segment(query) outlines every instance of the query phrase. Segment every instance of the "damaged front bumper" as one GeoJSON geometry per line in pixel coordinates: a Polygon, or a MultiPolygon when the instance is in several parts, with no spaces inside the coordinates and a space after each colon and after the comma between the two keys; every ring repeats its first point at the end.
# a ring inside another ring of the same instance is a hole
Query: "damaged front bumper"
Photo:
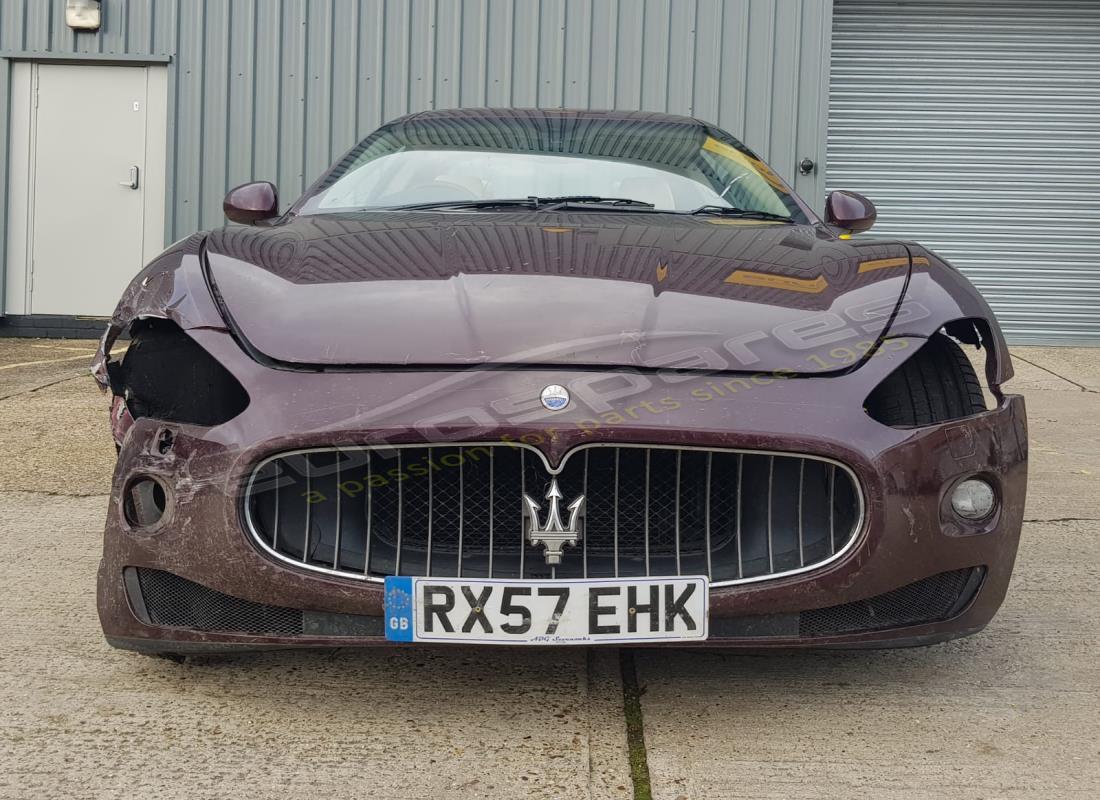
{"type": "Polygon", "coordinates": [[[188,333],[247,387],[252,400],[244,412],[224,424],[206,428],[141,418],[133,421],[122,403],[115,415],[121,448],[108,515],[99,582],[99,612],[106,636],[116,646],[146,651],[213,652],[227,649],[367,645],[384,643],[382,585],[302,570],[264,554],[242,524],[242,492],[253,467],[268,456],[301,448],[465,441],[522,441],[534,443],[553,464],[573,448],[594,442],[674,445],[816,455],[846,464],[859,479],[865,511],[855,544],[838,560],[801,574],[711,590],[709,645],[746,648],[895,646],[939,641],[979,631],[994,615],[1005,595],[1017,549],[1026,489],[1026,428],[1023,399],[1004,395],[995,409],[966,419],[910,430],[891,429],[870,419],[851,399],[865,395],[923,341],[918,337],[901,337],[858,371],[839,376],[789,379],[764,377],[751,387],[719,396],[706,377],[600,374],[595,378],[558,370],[434,372],[299,372],[269,369],[246,357],[225,330],[195,328],[188,333]],[[143,597],[156,591],[199,591],[212,603],[242,603],[249,614],[275,614],[283,626],[276,633],[206,630],[154,623],[143,597]],[[595,380],[628,382],[633,395],[652,402],[615,400],[608,384],[567,410],[537,419],[516,412],[507,420],[479,418],[479,411],[509,398],[536,397],[542,386],[595,380]],[[1001,500],[996,514],[978,525],[952,515],[947,492],[958,481],[977,474],[992,482],[1001,500]],[[163,517],[154,525],[137,530],[123,514],[126,488],[139,476],[156,477],[168,490],[163,517]],[[920,605],[934,592],[950,592],[931,619],[920,617],[920,605]],[[142,584],[142,571],[168,574],[167,584],[142,584]]]}

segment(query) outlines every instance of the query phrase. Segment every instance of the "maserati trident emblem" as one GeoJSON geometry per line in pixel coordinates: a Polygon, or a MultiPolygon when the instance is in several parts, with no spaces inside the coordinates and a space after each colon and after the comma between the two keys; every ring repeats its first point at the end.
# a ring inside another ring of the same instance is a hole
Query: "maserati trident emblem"
{"type": "Polygon", "coordinates": [[[563,497],[557,483],[556,479],[552,479],[545,498],[550,502],[545,526],[540,526],[539,513],[542,507],[527,495],[523,495],[525,527],[527,540],[533,547],[541,543],[545,549],[545,560],[548,565],[559,565],[562,559],[564,545],[576,546],[582,536],[581,527],[585,501],[584,495],[580,495],[568,505],[569,518],[568,527],[564,525],[561,517],[560,504],[563,497]]]}

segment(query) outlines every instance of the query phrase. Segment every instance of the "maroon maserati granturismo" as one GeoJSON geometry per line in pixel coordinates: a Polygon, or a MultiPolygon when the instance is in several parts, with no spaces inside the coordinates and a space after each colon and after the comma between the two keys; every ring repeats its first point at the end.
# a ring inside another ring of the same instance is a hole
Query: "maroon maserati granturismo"
{"type": "Polygon", "coordinates": [[[355,146],[284,213],[269,182],[238,186],[224,200],[232,225],[178,241],[133,279],[109,324],[92,372],[110,398],[110,420],[119,453],[98,580],[99,613],[109,643],[142,652],[176,654],[255,648],[403,643],[708,645],[726,647],[857,647],[925,644],[974,633],[989,622],[1004,598],[1018,544],[1027,483],[1024,400],[1001,390],[1013,373],[1004,339],[985,301],[954,267],[916,243],[856,236],[876,219],[872,203],[852,192],[833,191],[820,218],[755,154],[732,136],[699,120],[653,113],[466,109],[413,114],[386,125],[355,146]],[[984,356],[980,380],[964,347],[984,356]]]}

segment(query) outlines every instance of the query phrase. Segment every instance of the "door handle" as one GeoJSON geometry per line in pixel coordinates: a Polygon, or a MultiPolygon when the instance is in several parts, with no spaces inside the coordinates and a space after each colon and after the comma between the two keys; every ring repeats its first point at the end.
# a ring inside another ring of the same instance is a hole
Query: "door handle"
{"type": "Polygon", "coordinates": [[[135,165],[130,167],[129,172],[129,180],[125,181],[120,181],[119,185],[128,187],[133,190],[139,189],[139,167],[135,165]]]}

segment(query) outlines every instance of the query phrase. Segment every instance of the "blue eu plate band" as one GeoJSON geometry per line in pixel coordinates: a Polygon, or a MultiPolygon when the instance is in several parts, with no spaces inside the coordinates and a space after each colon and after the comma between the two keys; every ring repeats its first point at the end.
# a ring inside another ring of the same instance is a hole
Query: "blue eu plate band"
{"type": "Polygon", "coordinates": [[[399,642],[412,642],[414,634],[413,578],[409,576],[386,576],[384,583],[384,600],[385,632],[387,640],[399,642]]]}

